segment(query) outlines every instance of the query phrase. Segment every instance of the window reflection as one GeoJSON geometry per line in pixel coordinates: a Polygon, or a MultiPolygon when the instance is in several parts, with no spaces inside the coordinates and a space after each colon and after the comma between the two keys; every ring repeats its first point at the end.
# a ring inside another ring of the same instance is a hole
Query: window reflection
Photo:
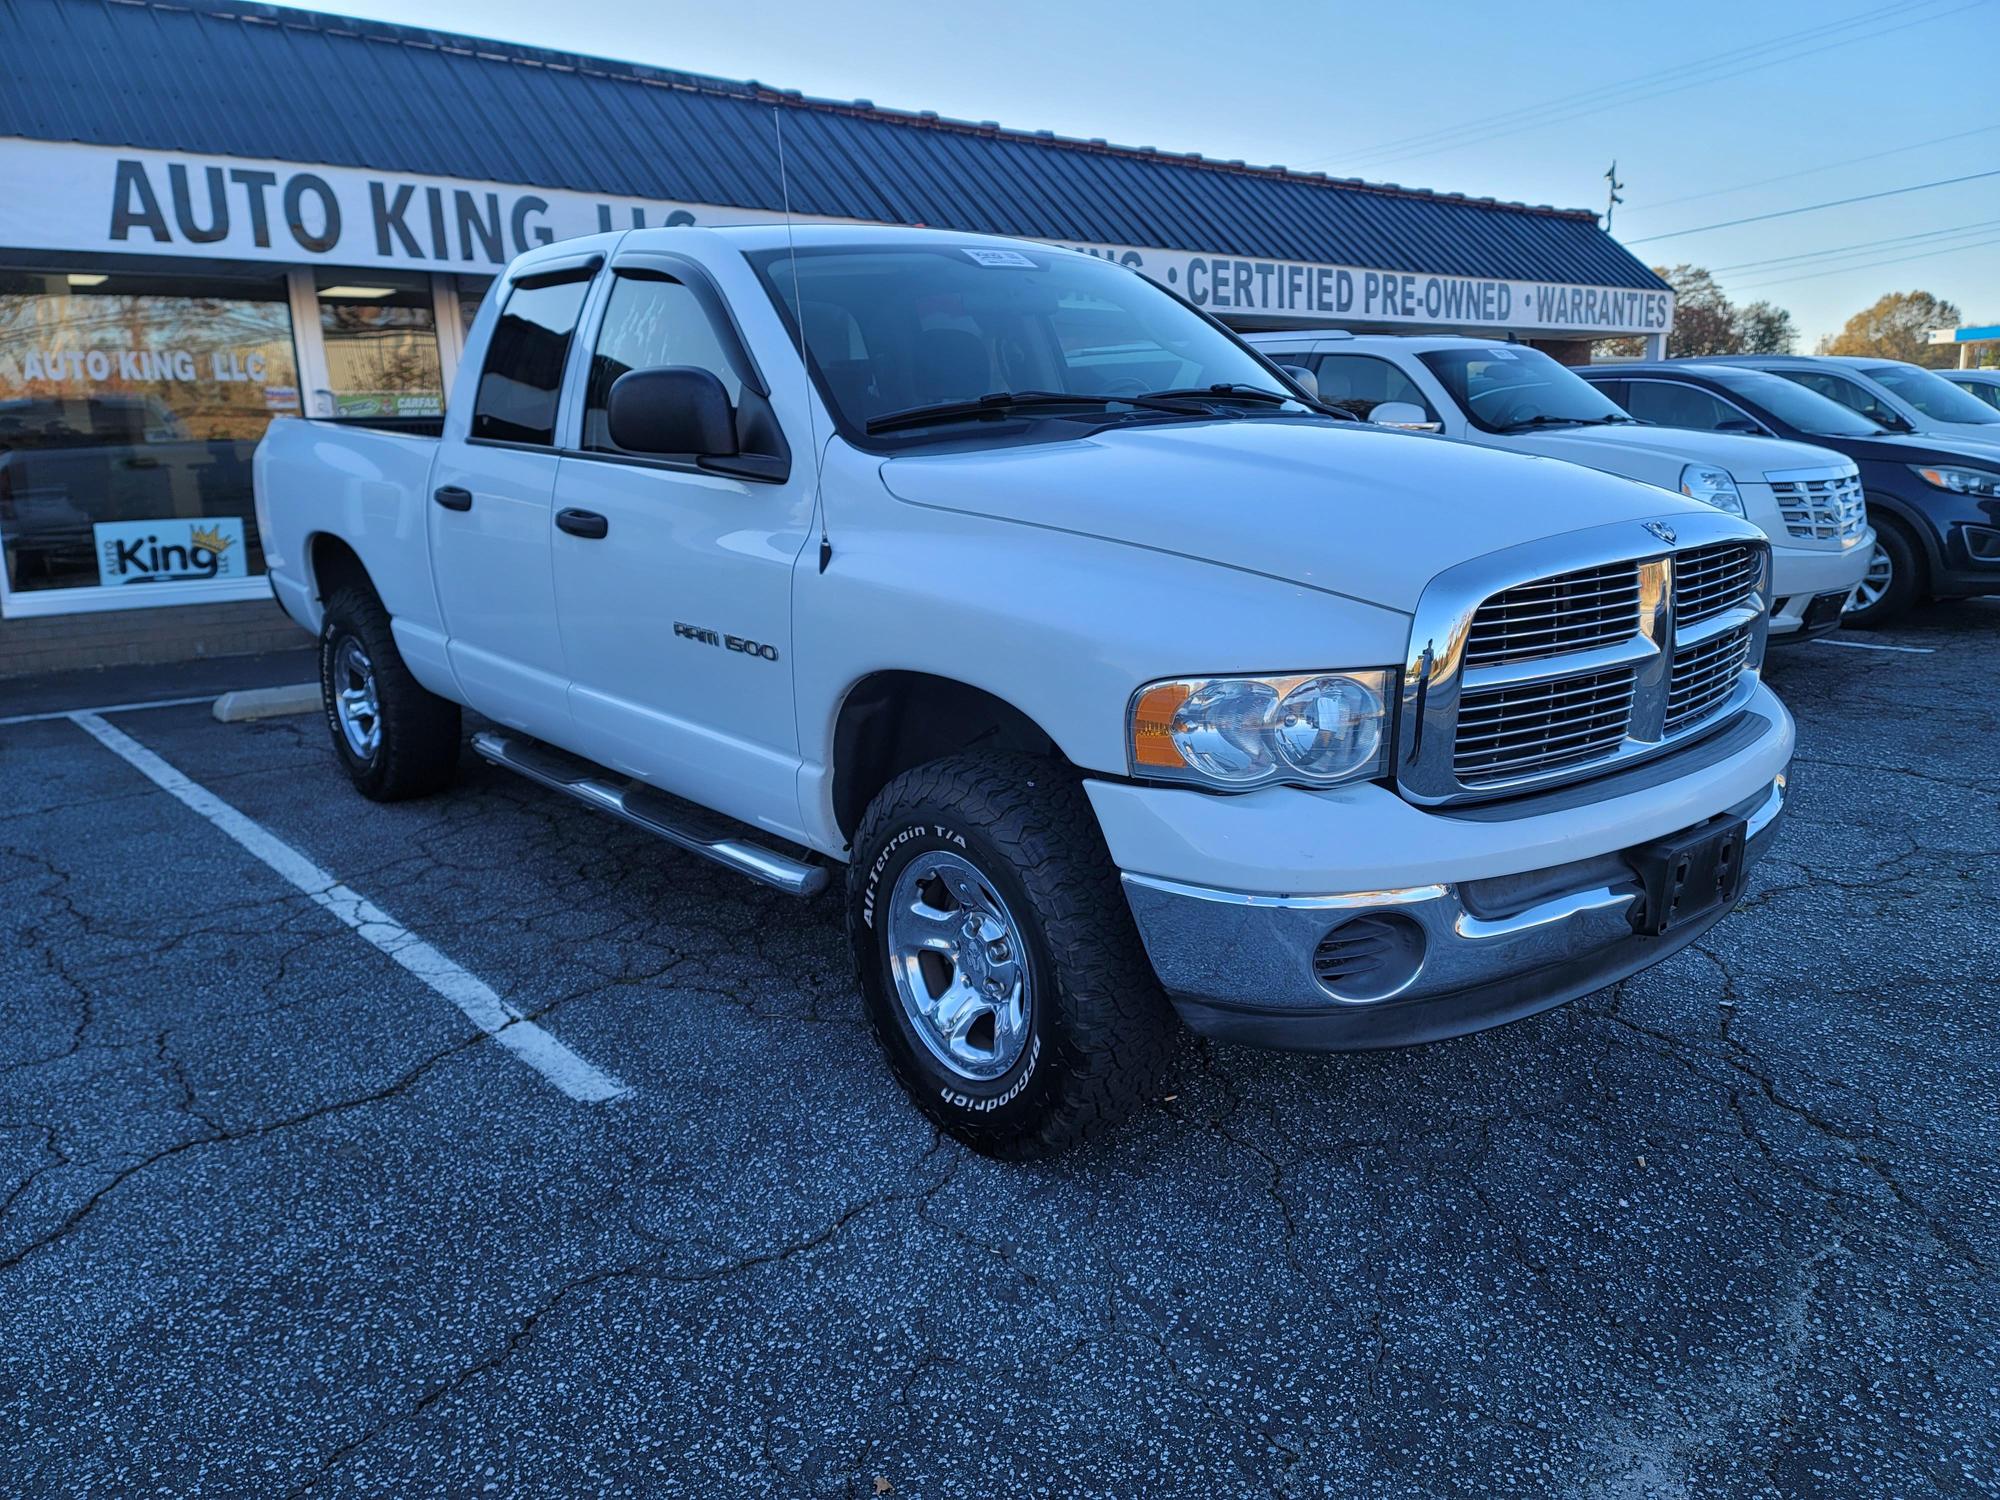
{"type": "Polygon", "coordinates": [[[317,272],[318,301],[334,415],[356,417],[422,417],[442,414],[444,401],[434,302],[429,277],[361,272],[317,272]]]}
{"type": "Polygon", "coordinates": [[[300,406],[288,303],[283,279],[184,278],[100,273],[0,272],[0,546],[10,593],[98,586],[169,586],[249,577],[263,571],[251,489],[251,455],[271,416],[297,413],[300,406]]]}

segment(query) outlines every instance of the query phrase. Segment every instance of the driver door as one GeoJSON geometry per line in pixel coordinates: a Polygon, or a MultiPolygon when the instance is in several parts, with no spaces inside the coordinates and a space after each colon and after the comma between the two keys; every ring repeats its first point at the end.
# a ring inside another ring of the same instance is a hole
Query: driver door
{"type": "Polygon", "coordinates": [[[706,470],[691,458],[631,453],[611,441],[604,409],[612,383],[629,370],[674,366],[702,367],[718,376],[739,415],[749,408],[768,414],[767,390],[707,273],[678,257],[633,251],[617,259],[594,337],[576,442],[565,450],[554,483],[553,580],[564,657],[570,671],[569,702],[579,753],[721,812],[796,838],[798,743],[791,679],[792,569],[812,534],[813,467],[803,433],[791,435],[794,458],[780,478],[760,479],[706,470]]]}

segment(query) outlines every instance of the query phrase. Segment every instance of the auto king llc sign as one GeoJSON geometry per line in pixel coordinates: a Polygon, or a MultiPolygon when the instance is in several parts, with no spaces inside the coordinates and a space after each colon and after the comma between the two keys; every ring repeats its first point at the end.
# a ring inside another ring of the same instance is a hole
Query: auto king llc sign
{"type": "MultiPolygon", "coordinates": [[[[18,140],[0,140],[0,247],[493,273],[520,253],[564,239],[634,227],[772,222],[776,210],[598,195],[565,190],[269,161],[18,140]]],[[[1673,323],[1673,294],[1664,290],[1422,273],[1359,265],[1287,261],[1163,247],[1077,245],[1159,281],[1212,313],[1389,326],[1456,327],[1596,336],[1665,333],[1673,323]]],[[[856,222],[800,215],[799,222],[856,222]]]]}

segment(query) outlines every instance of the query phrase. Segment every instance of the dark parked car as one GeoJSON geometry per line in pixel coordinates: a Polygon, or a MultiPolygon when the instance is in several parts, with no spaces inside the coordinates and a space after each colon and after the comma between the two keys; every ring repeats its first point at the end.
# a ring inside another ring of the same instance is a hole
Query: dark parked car
{"type": "MultiPolygon", "coordinates": [[[[1853,459],[1859,468],[1877,543],[1869,572],[1850,604],[1845,623],[1867,627],[1881,625],[1922,600],[2000,593],[2000,446],[1966,438],[1891,433],[1876,422],[1789,379],[1734,363],[1691,360],[1589,367],[1577,371],[1637,419],[1665,426],[1764,435],[1817,444],[1853,459]]],[[[1802,495],[1797,524],[1815,524],[1802,495]]]]}

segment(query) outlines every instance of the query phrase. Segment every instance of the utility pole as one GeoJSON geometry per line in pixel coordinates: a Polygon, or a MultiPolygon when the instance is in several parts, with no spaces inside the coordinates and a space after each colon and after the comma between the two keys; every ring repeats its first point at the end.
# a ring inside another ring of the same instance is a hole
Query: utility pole
{"type": "Polygon", "coordinates": [[[1604,225],[1607,235],[1611,230],[1614,210],[1616,206],[1624,201],[1619,191],[1625,184],[1617,178],[1616,160],[1603,176],[1608,184],[1608,199],[1606,212],[1604,218],[1604,225]]]}

